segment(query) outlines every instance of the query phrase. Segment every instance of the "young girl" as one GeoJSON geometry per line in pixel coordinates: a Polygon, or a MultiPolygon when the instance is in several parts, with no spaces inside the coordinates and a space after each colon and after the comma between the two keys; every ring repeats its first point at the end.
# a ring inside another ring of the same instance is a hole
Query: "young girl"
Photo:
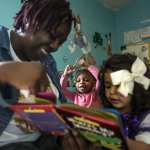
{"type": "Polygon", "coordinates": [[[75,78],[75,83],[76,91],[74,92],[68,90],[67,87],[67,82],[71,73],[75,71],[75,67],[72,65],[68,65],[65,69],[65,70],[62,76],[61,75],[60,84],[61,84],[64,95],[71,100],[76,104],[89,108],[89,107],[100,108],[101,106],[101,101],[99,95],[98,97],[99,87],[100,86],[98,77],[99,71],[99,69],[98,68],[94,66],[90,66],[87,68],[85,68],[77,70],[75,78]]]}
{"type": "Polygon", "coordinates": [[[110,107],[119,110],[122,114],[122,118],[124,130],[127,137],[127,142],[130,150],[149,150],[150,148],[150,93],[150,89],[149,87],[150,83],[150,79],[148,78],[149,74],[149,70],[143,62],[143,61],[138,58],[137,57],[130,54],[123,54],[125,55],[117,54],[119,55],[114,55],[107,60],[104,65],[103,71],[101,78],[102,78],[101,85],[101,97],[104,103],[104,106],[110,107]]]}

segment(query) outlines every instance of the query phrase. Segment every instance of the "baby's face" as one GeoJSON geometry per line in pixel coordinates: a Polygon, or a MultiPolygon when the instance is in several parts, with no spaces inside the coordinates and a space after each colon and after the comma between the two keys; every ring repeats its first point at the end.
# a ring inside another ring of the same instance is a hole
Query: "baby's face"
{"type": "Polygon", "coordinates": [[[81,73],[81,75],[80,73],[76,79],[76,85],[75,83],[76,88],[79,93],[87,93],[92,91],[93,89],[94,91],[96,81],[95,80],[93,76],[89,74],[85,73],[81,73]]]}

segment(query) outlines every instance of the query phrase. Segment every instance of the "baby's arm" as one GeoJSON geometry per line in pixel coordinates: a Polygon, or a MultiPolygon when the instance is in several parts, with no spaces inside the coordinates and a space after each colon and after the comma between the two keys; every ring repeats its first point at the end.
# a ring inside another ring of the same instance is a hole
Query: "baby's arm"
{"type": "Polygon", "coordinates": [[[61,76],[60,80],[60,84],[62,88],[64,95],[71,100],[74,101],[75,93],[70,91],[69,89],[68,91],[68,82],[69,76],[74,70],[73,66],[69,65],[67,65],[67,66],[64,71],[64,72],[61,76]]]}
{"type": "Polygon", "coordinates": [[[72,65],[67,65],[64,71],[63,75],[66,75],[64,76],[69,75],[71,74],[71,73],[75,71],[75,67],[72,65]]]}

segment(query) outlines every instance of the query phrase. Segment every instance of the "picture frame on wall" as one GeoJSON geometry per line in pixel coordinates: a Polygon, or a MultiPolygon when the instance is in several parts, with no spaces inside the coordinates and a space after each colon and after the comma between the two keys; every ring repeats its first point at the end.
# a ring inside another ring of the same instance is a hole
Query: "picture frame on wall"
{"type": "Polygon", "coordinates": [[[146,42],[144,43],[145,42],[136,44],[127,45],[125,50],[122,51],[122,53],[129,53],[137,56],[141,59],[147,64],[150,64],[150,42],[146,42]]]}

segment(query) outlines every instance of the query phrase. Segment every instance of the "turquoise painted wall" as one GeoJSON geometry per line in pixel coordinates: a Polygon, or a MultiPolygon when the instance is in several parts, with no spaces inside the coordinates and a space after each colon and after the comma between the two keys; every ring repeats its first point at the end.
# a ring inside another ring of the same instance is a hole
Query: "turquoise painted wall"
{"type": "MultiPolygon", "coordinates": [[[[82,20],[82,28],[83,32],[87,35],[90,42],[92,46],[92,53],[93,55],[96,59],[98,65],[100,65],[105,58],[107,57],[106,52],[102,47],[98,47],[96,50],[92,42],[93,35],[95,32],[96,31],[102,33],[102,36],[110,31],[114,37],[115,33],[115,26],[114,13],[100,5],[100,3],[96,0],[70,0],[71,4],[71,8],[73,9],[73,13],[80,16],[82,20]]],[[[68,40],[59,50],[59,51],[54,54],[54,56],[56,59],[58,63],[58,67],[61,71],[67,64],[73,64],[78,57],[82,54],[80,49],[78,49],[72,54],[69,52],[68,47],[68,43],[69,39],[73,36],[73,34],[72,32],[68,38],[68,40]],[[64,55],[67,59],[67,60],[65,63],[63,60],[64,55]]],[[[115,41],[113,36],[113,47],[115,47],[115,41]]]]}
{"type": "Polygon", "coordinates": [[[143,20],[150,19],[150,0],[132,0],[129,4],[118,12],[116,14],[116,19],[115,17],[116,23],[116,46],[119,51],[119,49],[121,44],[123,44],[123,32],[129,31],[131,30],[135,30],[141,28],[141,27],[150,26],[150,20],[149,22],[141,23],[143,20]]]}
{"type": "MultiPolygon", "coordinates": [[[[83,32],[85,32],[88,37],[89,41],[91,42],[92,48],[92,53],[96,60],[99,65],[101,64],[102,60],[106,58],[107,57],[106,52],[102,47],[97,47],[99,48],[95,49],[93,43],[92,45],[92,40],[94,32],[96,31],[102,33],[103,36],[107,33],[111,32],[114,37],[115,29],[114,16],[113,12],[108,10],[102,6],[100,4],[97,0],[70,0],[71,6],[71,7],[76,15],[80,15],[80,16],[82,20],[82,26],[83,32]]],[[[1,0],[0,11],[0,24],[4,25],[10,28],[12,27],[13,17],[18,10],[19,10],[20,4],[20,0],[1,0]]],[[[58,67],[59,70],[63,70],[66,65],[74,63],[77,58],[81,55],[81,50],[79,49],[76,50],[75,53],[71,54],[68,49],[68,42],[71,37],[73,37],[73,33],[72,32],[68,38],[68,39],[58,51],[54,53],[53,54],[56,59],[58,67]],[[64,61],[64,58],[66,58],[66,61],[64,61]]],[[[113,48],[115,44],[115,39],[113,37],[113,48]]]]}
{"type": "Polygon", "coordinates": [[[0,25],[3,25],[9,28],[13,27],[12,26],[13,18],[15,15],[17,11],[18,9],[19,11],[20,5],[20,0],[1,0],[0,9],[0,25]]]}

